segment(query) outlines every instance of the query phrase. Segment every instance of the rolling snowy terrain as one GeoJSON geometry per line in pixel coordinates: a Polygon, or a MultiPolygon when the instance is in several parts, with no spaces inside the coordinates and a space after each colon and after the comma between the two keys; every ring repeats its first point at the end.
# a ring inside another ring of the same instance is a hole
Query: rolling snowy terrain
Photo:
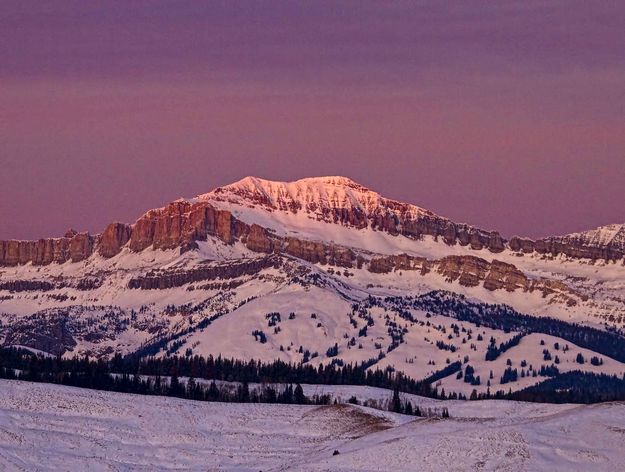
{"type": "MultiPolygon", "coordinates": [[[[317,471],[401,471],[476,470],[525,471],[529,470],[586,471],[620,470],[624,462],[625,405],[614,403],[589,406],[530,404],[505,401],[445,402],[451,413],[450,419],[414,418],[351,405],[315,406],[212,403],[94,391],[52,385],[0,380],[0,469],[8,471],[41,470],[146,471],[150,470],[317,471]]],[[[338,395],[357,395],[361,398],[386,398],[391,392],[361,387],[322,387],[338,395]]],[[[436,400],[411,397],[423,409],[438,405],[436,400]]]]}
{"type": "Polygon", "coordinates": [[[250,177],[200,196],[146,212],[132,225],[113,223],[97,236],[71,231],[63,237],[29,241],[0,241],[0,337],[3,346],[20,346],[55,355],[110,358],[113,354],[197,355],[324,364],[373,361],[372,368],[395,368],[418,380],[458,361],[474,370],[473,377],[451,375],[436,382],[439,388],[468,395],[473,391],[520,390],[553,375],[553,366],[561,373],[573,370],[622,376],[625,372],[625,245],[623,225],[612,225],[592,231],[534,241],[524,238],[505,239],[495,232],[453,222],[420,207],[388,199],[344,177],[309,178],[286,184],[250,177]],[[514,379],[503,376],[508,368],[518,371],[514,379]],[[444,308],[453,301],[455,309],[444,308]]]}

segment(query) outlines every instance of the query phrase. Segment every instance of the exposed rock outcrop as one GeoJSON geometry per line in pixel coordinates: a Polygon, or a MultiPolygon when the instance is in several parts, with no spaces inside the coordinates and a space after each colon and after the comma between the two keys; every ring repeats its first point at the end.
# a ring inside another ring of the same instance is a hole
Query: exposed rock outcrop
{"type": "Polygon", "coordinates": [[[575,259],[608,260],[612,261],[616,260],[623,259],[624,253],[622,249],[605,246],[590,246],[578,239],[570,237],[566,237],[560,238],[554,237],[535,241],[534,246],[534,250],[541,254],[559,255],[561,254],[575,259]]]}
{"type": "Polygon", "coordinates": [[[78,262],[87,258],[92,254],[93,248],[94,238],[87,233],[78,233],[72,232],[61,238],[54,238],[42,239],[35,241],[14,240],[4,241],[0,241],[0,265],[11,266],[30,263],[34,265],[45,265],[53,262],[62,263],[69,261],[78,262]]]}
{"type": "Polygon", "coordinates": [[[216,280],[217,279],[225,280],[243,276],[256,274],[262,270],[271,267],[279,267],[281,263],[280,258],[275,256],[268,256],[259,258],[224,264],[207,264],[203,267],[197,268],[191,270],[159,271],[154,272],[141,277],[137,277],[130,280],[128,286],[132,289],[164,289],[181,286],[192,282],[216,280]]]}
{"type": "Polygon", "coordinates": [[[115,222],[108,225],[100,237],[98,250],[99,254],[106,258],[112,257],[118,254],[122,248],[130,239],[132,228],[127,225],[119,222],[115,222]]]}
{"type": "Polygon", "coordinates": [[[449,256],[437,261],[437,272],[444,276],[447,282],[452,282],[457,281],[461,285],[469,287],[479,286],[481,282],[485,280],[489,270],[489,263],[485,260],[481,258],[470,256],[449,256]]]}
{"type": "Polygon", "coordinates": [[[418,215],[415,219],[408,218],[400,221],[397,225],[388,227],[388,226],[379,227],[379,229],[385,230],[392,234],[400,234],[415,239],[419,239],[426,235],[442,239],[446,244],[451,245],[458,244],[462,246],[469,246],[474,250],[487,249],[495,253],[502,252],[505,248],[505,244],[503,238],[496,232],[486,231],[463,224],[458,224],[434,215],[418,215]]]}
{"type": "Polygon", "coordinates": [[[303,240],[296,238],[290,237],[285,240],[284,252],[291,255],[315,264],[318,263],[324,265],[328,263],[328,258],[326,252],[326,245],[317,241],[303,240]]]}
{"type": "Polygon", "coordinates": [[[171,249],[186,245],[197,240],[205,240],[209,235],[217,237],[227,244],[231,244],[247,230],[249,231],[249,226],[238,221],[229,211],[220,210],[205,202],[176,201],[163,208],[149,211],[144,215],[133,225],[129,248],[134,251],[141,251],[151,246],[155,249],[171,249]]]}
{"type": "Polygon", "coordinates": [[[411,256],[404,254],[399,255],[380,256],[372,258],[369,262],[368,269],[370,272],[377,273],[387,273],[394,271],[417,270],[423,275],[431,271],[431,263],[426,258],[411,256]]]}
{"type": "Polygon", "coordinates": [[[535,241],[526,238],[512,237],[509,243],[510,250],[526,253],[536,252],[540,254],[551,256],[563,255],[575,259],[582,259],[614,261],[622,260],[625,256],[625,225],[607,225],[593,230],[561,236],[557,236],[539,239],[535,241]]]}
{"type": "Polygon", "coordinates": [[[264,228],[256,224],[252,224],[247,234],[244,238],[244,242],[247,248],[255,252],[271,253],[274,249],[275,243],[269,232],[264,228]]]}
{"type": "Polygon", "coordinates": [[[530,282],[526,276],[517,268],[513,265],[496,260],[489,262],[482,258],[471,256],[449,256],[434,262],[437,272],[444,276],[448,282],[457,281],[460,285],[471,287],[482,285],[486,289],[491,291],[500,289],[504,289],[511,292],[520,289],[526,292],[529,288],[530,282]]]}
{"type": "Polygon", "coordinates": [[[93,248],[94,238],[87,233],[77,233],[69,240],[69,259],[73,262],[78,262],[86,259],[93,253],[93,248]]]}
{"type": "Polygon", "coordinates": [[[502,289],[511,292],[518,290],[525,292],[539,291],[544,296],[559,293],[569,305],[575,304],[577,299],[588,299],[574,291],[563,282],[546,279],[530,279],[514,265],[496,260],[489,262],[485,259],[474,256],[448,256],[438,260],[427,260],[426,258],[403,255],[379,256],[371,259],[368,266],[368,271],[376,273],[389,273],[395,271],[419,271],[420,275],[425,275],[433,271],[443,276],[448,283],[457,282],[464,287],[474,287],[481,286],[490,291],[502,289]]]}
{"type": "Polygon", "coordinates": [[[513,236],[508,243],[511,250],[516,252],[531,253],[535,251],[535,242],[530,239],[513,236]]]}
{"type": "Polygon", "coordinates": [[[51,283],[47,281],[33,280],[10,280],[12,281],[0,282],[0,290],[5,290],[13,292],[36,291],[47,291],[51,290],[55,288],[55,284],[51,283]]]}

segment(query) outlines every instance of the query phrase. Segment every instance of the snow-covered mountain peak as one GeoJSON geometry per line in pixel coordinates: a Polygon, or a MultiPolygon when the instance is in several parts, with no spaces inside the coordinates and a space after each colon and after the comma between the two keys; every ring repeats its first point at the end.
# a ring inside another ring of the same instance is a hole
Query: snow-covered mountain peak
{"type": "Polygon", "coordinates": [[[298,202],[303,205],[314,202],[324,206],[342,207],[351,204],[350,206],[357,206],[359,202],[366,200],[380,200],[380,195],[346,177],[338,176],[330,176],[306,178],[290,182],[273,181],[252,176],[248,176],[236,182],[216,189],[206,194],[198,196],[198,199],[207,200],[218,198],[232,199],[238,202],[242,199],[250,200],[256,203],[260,202],[278,209],[281,204],[287,201],[298,202]]]}
{"type": "Polygon", "coordinates": [[[577,240],[583,242],[584,244],[604,247],[625,248],[625,224],[610,224],[595,229],[567,235],[563,238],[577,240]]]}
{"type": "Polygon", "coordinates": [[[235,183],[218,188],[209,193],[197,196],[197,200],[224,202],[246,206],[260,206],[269,209],[297,213],[301,211],[315,217],[323,216],[336,211],[358,212],[363,216],[390,214],[415,216],[420,215],[433,215],[428,211],[416,206],[388,199],[349,178],[341,176],[330,176],[306,178],[290,182],[274,181],[248,176],[235,183]]]}
{"type": "Polygon", "coordinates": [[[277,186],[300,186],[317,187],[321,186],[326,187],[350,187],[354,189],[360,189],[366,191],[370,191],[369,189],[347,177],[341,176],[329,176],[309,177],[290,182],[274,181],[253,176],[248,176],[238,181],[223,187],[225,189],[239,189],[260,188],[264,189],[277,186]]]}

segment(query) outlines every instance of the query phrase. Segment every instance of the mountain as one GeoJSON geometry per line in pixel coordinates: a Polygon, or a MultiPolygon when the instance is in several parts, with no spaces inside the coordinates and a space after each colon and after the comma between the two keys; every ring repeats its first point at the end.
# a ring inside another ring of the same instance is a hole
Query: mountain
{"type": "Polygon", "coordinates": [[[54,354],[108,356],[118,352],[160,356],[194,354],[300,362],[372,362],[379,367],[392,367],[420,379],[458,360],[469,364],[481,379],[480,385],[450,375],[439,381],[446,391],[470,392],[474,388],[485,390],[488,376],[494,390],[512,358],[523,377],[512,382],[515,390],[540,382],[540,366],[549,367],[557,356],[559,372],[576,369],[621,374],[625,371],[625,344],[621,343],[625,301],[625,230],[623,225],[613,225],[582,233],[536,240],[517,237],[506,240],[499,233],[452,221],[417,206],[391,200],[343,176],[276,182],[250,177],[190,199],[181,199],[145,213],[134,224],[112,223],[97,235],[69,231],[64,237],[27,241],[0,241],[0,337],[4,345],[18,345],[54,354]],[[589,362],[594,356],[603,363],[594,365],[589,362]],[[576,361],[580,352],[585,362],[576,361]]]}

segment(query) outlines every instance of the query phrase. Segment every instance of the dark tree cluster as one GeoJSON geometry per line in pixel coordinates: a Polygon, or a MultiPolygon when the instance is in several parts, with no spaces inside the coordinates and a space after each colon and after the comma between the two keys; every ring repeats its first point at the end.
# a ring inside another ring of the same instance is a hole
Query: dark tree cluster
{"type": "Polygon", "coordinates": [[[492,361],[498,358],[501,354],[505,352],[509,349],[519,344],[520,340],[524,337],[524,334],[519,334],[514,336],[509,340],[500,344],[497,348],[495,339],[492,337],[486,353],[485,360],[488,361],[492,361]]]}
{"type": "Polygon", "coordinates": [[[469,365],[468,364],[465,368],[464,377],[464,382],[473,385],[473,386],[477,386],[481,384],[481,380],[479,375],[475,377],[475,371],[473,367],[469,365]]]}
{"type": "Polygon", "coordinates": [[[266,313],[265,317],[268,321],[268,327],[273,327],[277,325],[277,324],[281,322],[281,317],[280,313],[276,312],[266,313]]]}
{"type": "MultiPolygon", "coordinates": [[[[413,406],[410,400],[406,400],[401,398],[400,394],[399,389],[395,388],[391,399],[389,403],[389,411],[396,413],[404,414],[414,416],[423,416],[423,415],[418,405],[413,406]]],[[[443,408],[442,415],[444,418],[448,418],[449,414],[447,408],[443,408]]]]}
{"type": "Polygon", "coordinates": [[[333,357],[337,356],[339,351],[337,342],[334,345],[327,349],[326,354],[327,357],[333,357]]]}
{"type": "Polygon", "coordinates": [[[436,347],[441,350],[444,350],[452,352],[452,353],[456,351],[456,347],[452,344],[448,344],[440,340],[436,342],[436,347]]]}
{"type": "Polygon", "coordinates": [[[265,334],[262,330],[252,330],[252,335],[255,339],[257,341],[263,344],[267,342],[267,338],[265,334]]]}

